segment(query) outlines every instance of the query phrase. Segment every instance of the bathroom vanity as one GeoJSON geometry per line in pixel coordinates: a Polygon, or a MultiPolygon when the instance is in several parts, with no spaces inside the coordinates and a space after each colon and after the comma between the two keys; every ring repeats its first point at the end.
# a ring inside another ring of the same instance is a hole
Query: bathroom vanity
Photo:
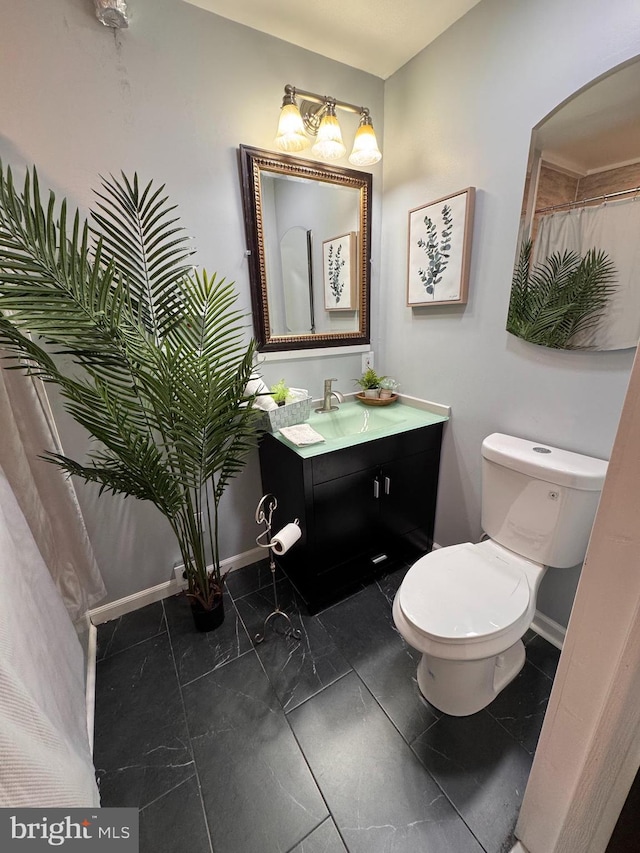
{"type": "Polygon", "coordinates": [[[277,560],[312,613],[337,600],[404,561],[411,561],[432,548],[442,429],[447,416],[397,403],[388,408],[371,410],[357,402],[347,402],[336,412],[310,415],[309,424],[326,438],[323,443],[298,448],[278,433],[264,435],[259,446],[263,490],[275,495],[279,504],[274,516],[275,530],[297,517],[302,531],[301,540],[277,560]]]}

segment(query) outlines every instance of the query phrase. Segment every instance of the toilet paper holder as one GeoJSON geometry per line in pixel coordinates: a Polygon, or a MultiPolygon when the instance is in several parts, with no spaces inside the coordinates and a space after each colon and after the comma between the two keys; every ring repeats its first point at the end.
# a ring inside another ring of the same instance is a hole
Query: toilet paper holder
{"type": "MultiPolygon", "coordinates": [[[[273,494],[265,494],[260,500],[257,506],[255,516],[256,523],[265,525],[265,529],[256,539],[256,543],[259,547],[268,549],[270,558],[269,567],[271,574],[275,609],[265,618],[262,633],[255,634],[254,640],[257,644],[263,642],[265,638],[267,625],[274,617],[282,617],[289,624],[284,635],[299,641],[301,637],[301,631],[292,625],[290,617],[279,608],[275,575],[276,568],[274,556],[274,540],[271,535],[273,513],[277,507],[277,500],[273,494]]],[[[283,550],[279,550],[278,554],[285,553],[289,546],[283,550]]],[[[299,526],[299,521],[296,517],[293,523],[299,526]]]]}

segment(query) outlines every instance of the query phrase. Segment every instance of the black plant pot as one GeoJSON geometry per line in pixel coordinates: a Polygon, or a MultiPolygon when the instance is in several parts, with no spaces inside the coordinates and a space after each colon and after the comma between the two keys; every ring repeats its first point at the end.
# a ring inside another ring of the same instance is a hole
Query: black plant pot
{"type": "Polygon", "coordinates": [[[214,630],[220,626],[224,620],[224,599],[221,594],[214,602],[214,606],[210,609],[205,609],[199,601],[192,601],[191,604],[192,613],[196,630],[200,632],[206,632],[214,630]]]}

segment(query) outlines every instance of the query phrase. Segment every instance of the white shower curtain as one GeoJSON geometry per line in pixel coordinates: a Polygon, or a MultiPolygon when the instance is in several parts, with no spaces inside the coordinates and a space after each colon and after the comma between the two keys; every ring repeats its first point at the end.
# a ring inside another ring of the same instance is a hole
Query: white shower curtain
{"type": "Polygon", "coordinates": [[[82,628],[86,611],[106,594],[96,563],[72,485],[58,469],[38,457],[46,450],[61,451],[43,385],[18,371],[0,370],[0,807],[74,807],[99,805],[87,725],[84,654],[75,627],[82,628]]]}
{"type": "Polygon", "coordinates": [[[41,380],[28,378],[20,371],[0,370],[0,463],[42,555],[73,621],[79,625],[86,612],[107,594],[93,553],[72,483],[54,466],[40,458],[45,451],[63,452],[41,380]]]}
{"type": "Polygon", "coordinates": [[[0,807],[90,807],[100,805],[92,760],[86,720],[83,651],[70,618],[4,473],[0,467],[0,807]]]}
{"type": "Polygon", "coordinates": [[[616,290],[611,297],[605,314],[597,326],[577,339],[576,343],[599,350],[621,349],[636,346],[640,337],[640,200],[630,199],[555,213],[541,217],[533,251],[533,263],[538,264],[554,252],[574,251],[581,255],[593,248],[603,250],[611,258],[616,270],[616,290]]]}

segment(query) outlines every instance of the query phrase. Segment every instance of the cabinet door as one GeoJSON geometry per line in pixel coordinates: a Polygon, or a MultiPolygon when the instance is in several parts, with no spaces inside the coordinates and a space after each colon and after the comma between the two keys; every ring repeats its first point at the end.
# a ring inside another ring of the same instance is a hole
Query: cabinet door
{"type": "Polygon", "coordinates": [[[376,538],[379,538],[379,521],[380,503],[379,468],[371,468],[315,485],[313,491],[313,507],[316,551],[325,555],[327,563],[337,565],[376,548],[376,538]]]}
{"type": "Polygon", "coordinates": [[[381,478],[382,507],[381,522],[386,534],[392,536],[403,536],[418,528],[432,540],[438,475],[438,452],[429,451],[424,453],[416,454],[386,464],[382,469],[381,478]]]}

